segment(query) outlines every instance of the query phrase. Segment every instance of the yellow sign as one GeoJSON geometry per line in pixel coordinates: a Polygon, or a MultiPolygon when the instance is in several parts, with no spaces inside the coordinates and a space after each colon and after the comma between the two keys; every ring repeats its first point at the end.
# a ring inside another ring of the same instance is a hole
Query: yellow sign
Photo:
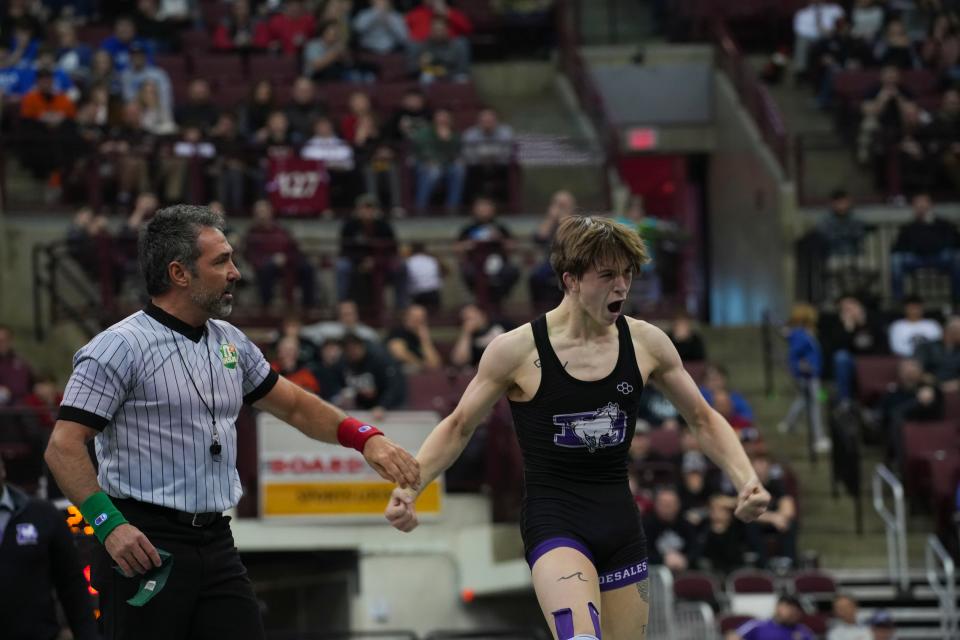
{"type": "MultiPolygon", "coordinates": [[[[263,516],[335,515],[382,515],[395,485],[384,482],[292,483],[273,482],[263,487],[263,516]]],[[[435,515],[440,513],[441,497],[439,482],[433,482],[421,493],[416,503],[417,514],[435,515]]]]}

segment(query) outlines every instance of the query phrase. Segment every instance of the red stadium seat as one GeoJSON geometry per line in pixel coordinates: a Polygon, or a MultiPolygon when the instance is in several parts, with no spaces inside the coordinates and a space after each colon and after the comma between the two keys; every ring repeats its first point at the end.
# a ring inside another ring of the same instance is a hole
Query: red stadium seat
{"type": "Polygon", "coordinates": [[[378,81],[386,83],[403,81],[409,78],[408,65],[406,54],[400,53],[378,54],[368,52],[364,52],[357,55],[358,61],[375,66],[377,69],[378,81]]]}
{"type": "Polygon", "coordinates": [[[722,635],[729,632],[734,631],[747,622],[754,619],[752,616],[732,614],[721,615],[718,621],[718,625],[722,635]]]}
{"type": "Polygon", "coordinates": [[[185,78],[189,75],[188,60],[185,56],[178,54],[162,54],[155,56],[155,64],[167,72],[171,79],[178,78],[185,78]]]}
{"type": "Polygon", "coordinates": [[[804,614],[800,622],[807,627],[818,637],[823,637],[827,630],[827,623],[828,619],[826,615],[822,613],[817,613],[813,614],[804,614]]]}
{"type": "Polygon", "coordinates": [[[669,429],[659,428],[650,431],[650,443],[651,451],[657,454],[659,458],[669,459],[678,458],[682,453],[680,433],[675,429],[669,429]]]}
{"type": "Polygon", "coordinates": [[[292,81],[300,75],[300,67],[298,59],[294,56],[270,55],[265,54],[252,56],[248,59],[248,75],[254,82],[265,78],[275,83],[292,81]]]}
{"type": "Polygon", "coordinates": [[[187,55],[196,55],[205,53],[210,51],[212,43],[211,39],[205,31],[191,30],[181,33],[181,48],[187,55]]]}
{"type": "Polygon", "coordinates": [[[387,115],[399,106],[405,93],[410,90],[419,87],[418,83],[412,82],[394,82],[392,83],[379,83],[374,86],[374,96],[377,107],[383,114],[387,115]]]}
{"type": "Polygon", "coordinates": [[[237,54],[201,54],[192,57],[192,67],[194,77],[204,78],[211,81],[216,80],[221,82],[226,81],[236,81],[244,79],[243,59],[237,54]]]}
{"type": "Polygon", "coordinates": [[[728,594],[771,594],[776,593],[776,583],[774,575],[770,572],[762,570],[748,568],[735,571],[728,576],[726,590],[728,594]]]}
{"type": "Polygon", "coordinates": [[[877,402],[883,394],[887,391],[889,384],[895,382],[898,363],[899,359],[895,356],[856,356],[855,362],[858,398],[862,404],[869,406],[877,402]]]}
{"type": "Polygon", "coordinates": [[[793,575],[790,580],[793,592],[797,595],[803,595],[808,596],[816,600],[831,600],[835,595],[837,590],[836,583],[832,576],[824,572],[817,570],[799,571],[793,575]]]}
{"type": "Polygon", "coordinates": [[[408,393],[407,408],[414,410],[434,410],[442,412],[448,403],[448,397],[452,391],[451,379],[445,371],[425,371],[410,375],[408,379],[408,393]]]}
{"type": "Polygon", "coordinates": [[[929,460],[934,459],[943,459],[950,453],[956,454],[959,439],[956,421],[941,421],[937,422],[909,422],[904,424],[902,429],[903,451],[903,480],[909,495],[924,495],[929,488],[930,482],[930,469],[929,460]]]}
{"type": "Polygon", "coordinates": [[[717,579],[713,576],[704,572],[688,571],[678,575],[674,579],[674,594],[678,600],[683,600],[708,603],[714,611],[720,610],[721,589],[717,579]]]}
{"type": "Polygon", "coordinates": [[[242,106],[248,99],[251,91],[251,87],[241,80],[236,82],[221,82],[213,92],[212,98],[214,102],[219,108],[227,110],[235,110],[242,106]]]}
{"type": "Polygon", "coordinates": [[[960,420],[960,391],[955,392],[948,392],[943,394],[944,404],[944,418],[955,421],[960,420]]]}
{"type": "Polygon", "coordinates": [[[461,108],[477,108],[481,103],[472,82],[463,83],[459,82],[435,82],[426,86],[426,92],[428,103],[434,108],[456,109],[461,108]]]}

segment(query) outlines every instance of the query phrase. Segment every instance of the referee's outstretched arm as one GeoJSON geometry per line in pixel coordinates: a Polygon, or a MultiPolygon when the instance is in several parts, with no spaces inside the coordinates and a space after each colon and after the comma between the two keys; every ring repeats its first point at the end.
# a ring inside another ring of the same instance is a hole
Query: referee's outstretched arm
{"type": "Polygon", "coordinates": [[[371,431],[371,426],[361,424],[349,417],[340,409],[326,402],[317,396],[308,392],[281,376],[271,391],[254,403],[254,407],[268,412],[291,425],[309,437],[323,442],[336,443],[357,448],[368,462],[382,477],[403,487],[417,488],[420,480],[419,464],[413,456],[386,437],[366,437],[371,431]],[[356,432],[360,432],[360,437],[366,440],[361,446],[356,446],[354,440],[356,432]]]}

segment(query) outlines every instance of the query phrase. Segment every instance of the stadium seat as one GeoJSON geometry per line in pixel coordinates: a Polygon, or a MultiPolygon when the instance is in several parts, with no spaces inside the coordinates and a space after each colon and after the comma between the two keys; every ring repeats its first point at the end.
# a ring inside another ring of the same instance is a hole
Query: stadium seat
{"type": "Polygon", "coordinates": [[[181,48],[184,53],[191,55],[203,54],[209,51],[211,47],[211,40],[209,36],[205,31],[199,30],[191,30],[181,33],[181,48]]]}
{"type": "Polygon", "coordinates": [[[379,83],[374,86],[374,96],[377,108],[385,114],[389,115],[392,111],[400,105],[403,95],[408,91],[419,86],[416,82],[391,82],[389,83],[379,83]]]}
{"type": "Polygon", "coordinates": [[[451,377],[444,371],[425,371],[410,375],[407,382],[408,390],[407,408],[414,410],[440,410],[447,405],[449,396],[452,391],[451,377]]]}
{"type": "Polygon", "coordinates": [[[155,57],[155,64],[164,70],[169,76],[172,82],[176,78],[185,78],[189,76],[188,60],[185,56],[178,54],[160,54],[155,57]]]}
{"type": "Polygon", "coordinates": [[[943,394],[944,404],[944,418],[949,420],[960,421],[960,391],[953,392],[947,392],[943,394]]]}
{"type": "Polygon", "coordinates": [[[248,77],[255,81],[267,79],[275,83],[290,82],[301,74],[298,59],[294,56],[269,55],[252,55],[248,60],[248,77]]]}
{"type": "Polygon", "coordinates": [[[428,103],[434,108],[458,109],[463,108],[478,108],[481,103],[473,83],[451,82],[436,82],[426,86],[426,94],[428,103]]]}
{"type": "Polygon", "coordinates": [[[682,453],[680,434],[678,430],[661,428],[650,430],[650,444],[651,452],[655,453],[658,457],[665,459],[673,459],[678,458],[682,453]]]}
{"type": "Polygon", "coordinates": [[[754,619],[752,616],[736,614],[726,614],[719,617],[718,624],[721,634],[725,634],[735,630],[747,622],[754,619]]]}
{"type": "Polygon", "coordinates": [[[950,453],[956,453],[958,445],[958,431],[955,421],[939,421],[937,422],[909,422],[904,424],[902,430],[903,452],[903,467],[902,474],[908,495],[923,495],[929,488],[930,477],[929,460],[938,458],[943,459],[950,453]]]}
{"type": "Polygon", "coordinates": [[[706,364],[704,361],[683,361],[684,368],[698,385],[702,380],[705,372],[706,364]]]}
{"type": "Polygon", "coordinates": [[[693,571],[687,571],[674,577],[674,594],[678,600],[683,600],[706,603],[715,611],[719,611],[722,592],[717,579],[711,574],[693,571]]]}
{"type": "Polygon", "coordinates": [[[818,602],[831,601],[836,594],[837,589],[835,580],[828,574],[819,570],[808,570],[795,573],[790,579],[790,585],[793,592],[799,596],[806,596],[818,602]]]}
{"type": "Polygon", "coordinates": [[[855,363],[858,398],[863,405],[870,406],[876,403],[887,390],[889,384],[896,381],[897,366],[899,359],[895,356],[856,356],[855,363]]]}
{"type": "Polygon", "coordinates": [[[776,583],[774,575],[769,571],[748,568],[738,570],[730,574],[727,579],[726,590],[728,594],[772,594],[776,593],[776,583]]]}
{"type": "Polygon", "coordinates": [[[822,613],[817,613],[813,614],[804,614],[800,622],[807,627],[818,637],[823,637],[827,631],[828,619],[826,615],[822,613]]]}
{"type": "Polygon", "coordinates": [[[194,77],[210,79],[216,79],[220,81],[231,81],[242,80],[245,76],[243,68],[243,60],[239,55],[231,54],[201,54],[192,56],[192,68],[194,77]]]}

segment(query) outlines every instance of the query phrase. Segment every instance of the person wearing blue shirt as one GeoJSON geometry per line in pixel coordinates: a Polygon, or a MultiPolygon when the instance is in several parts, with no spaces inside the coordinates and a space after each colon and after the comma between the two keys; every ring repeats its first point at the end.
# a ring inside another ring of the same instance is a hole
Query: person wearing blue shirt
{"type": "Polygon", "coordinates": [[[788,357],[789,370],[798,390],[798,394],[791,405],[787,415],[777,428],[783,433],[793,431],[799,417],[805,410],[809,411],[809,423],[813,431],[814,447],[817,452],[825,452],[830,450],[831,444],[824,432],[819,401],[822,370],[822,357],[819,343],[814,333],[817,322],[817,311],[809,304],[799,303],[794,305],[787,325],[788,331],[787,338],[789,350],[788,357]]]}
{"type": "Polygon", "coordinates": [[[803,615],[803,609],[798,599],[794,596],[784,595],[777,602],[773,618],[765,621],[753,620],[747,622],[727,636],[727,640],[814,640],[815,636],[811,630],[800,622],[803,615]]]}
{"type": "Polygon", "coordinates": [[[714,363],[708,363],[705,368],[703,382],[700,388],[701,393],[706,401],[713,407],[714,393],[720,391],[725,391],[729,396],[735,415],[743,420],[752,424],[754,420],[754,413],[751,407],[743,395],[730,389],[728,385],[729,374],[724,366],[714,363]]]}
{"type": "Polygon", "coordinates": [[[147,54],[148,60],[152,65],[154,47],[151,41],[137,37],[135,25],[132,19],[128,17],[121,17],[116,20],[114,34],[106,38],[101,44],[101,48],[109,52],[113,59],[116,71],[122,72],[129,66],[131,49],[136,45],[142,48],[147,54]]]}

